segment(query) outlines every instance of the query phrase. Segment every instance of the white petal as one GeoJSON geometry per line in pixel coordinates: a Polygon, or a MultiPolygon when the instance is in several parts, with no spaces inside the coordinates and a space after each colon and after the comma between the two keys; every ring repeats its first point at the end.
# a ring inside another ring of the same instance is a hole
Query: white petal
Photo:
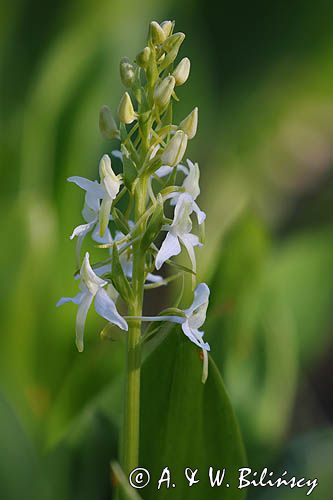
{"type": "Polygon", "coordinates": [[[188,321],[186,321],[182,323],[182,329],[184,334],[195,344],[199,347],[202,347],[201,342],[197,339],[189,325],[188,321]]]}
{"type": "Polygon", "coordinates": [[[189,171],[187,167],[186,166],[182,164],[178,164],[177,169],[177,170],[182,172],[186,175],[188,175],[189,171]]]}
{"type": "Polygon", "coordinates": [[[170,232],[169,231],[156,257],[155,264],[156,270],[160,269],[164,262],[171,257],[178,255],[181,251],[181,247],[177,237],[170,232]]]}
{"type": "Polygon", "coordinates": [[[210,347],[208,343],[203,341],[202,338],[202,334],[204,333],[197,331],[199,330],[190,327],[188,321],[184,321],[182,325],[182,329],[185,335],[195,344],[199,347],[207,351],[210,351],[210,347]]]}
{"type": "Polygon", "coordinates": [[[190,216],[193,211],[193,200],[191,196],[187,193],[182,193],[179,197],[176,204],[174,214],[174,218],[171,226],[173,227],[175,232],[179,235],[185,234],[190,232],[192,228],[192,224],[190,216]]]}
{"type": "Polygon", "coordinates": [[[168,175],[173,171],[173,167],[171,167],[167,165],[164,165],[162,166],[156,170],[155,175],[156,175],[160,178],[164,177],[168,175]]]}
{"type": "Polygon", "coordinates": [[[201,245],[197,236],[189,233],[190,234],[185,234],[181,236],[179,236],[179,238],[184,245],[185,246],[190,258],[192,266],[192,270],[196,273],[196,259],[194,249],[195,246],[199,246],[201,245]]]}
{"type": "Polygon", "coordinates": [[[209,288],[206,283],[201,283],[199,284],[198,284],[194,292],[194,299],[192,304],[188,309],[184,311],[186,315],[192,314],[193,311],[199,307],[209,302],[210,291],[209,288]]]}
{"type": "Polygon", "coordinates": [[[102,198],[104,193],[104,191],[101,185],[96,181],[92,181],[83,177],[77,176],[73,176],[66,179],[70,182],[74,183],[81,188],[90,193],[94,196],[98,198],[102,198]]]}
{"type": "Polygon", "coordinates": [[[201,224],[205,221],[206,217],[206,213],[200,209],[196,202],[193,202],[193,211],[196,213],[199,226],[201,224]]]}
{"type": "Polygon", "coordinates": [[[118,177],[114,175],[114,172],[113,175],[107,175],[103,180],[103,185],[109,197],[113,200],[117,195],[119,191],[121,183],[118,177]]]}
{"type": "MultiPolygon", "coordinates": [[[[90,212],[94,215],[91,216],[95,218],[98,213],[100,206],[100,202],[101,196],[96,196],[96,192],[87,191],[85,197],[85,204],[84,208],[82,212],[84,214],[86,211],[89,218],[89,212],[90,212]]],[[[98,193],[99,195],[103,193],[98,193]]],[[[96,180],[95,182],[98,184],[96,180]]],[[[87,220],[90,221],[89,219],[87,220]]]]}
{"type": "Polygon", "coordinates": [[[206,319],[206,314],[208,306],[210,292],[208,286],[204,283],[200,283],[197,287],[194,293],[194,300],[191,306],[186,310],[184,312],[188,318],[188,321],[191,328],[194,329],[200,328],[204,323],[206,319]]]}
{"type": "Polygon", "coordinates": [[[79,305],[83,299],[84,293],[81,292],[76,295],[77,296],[71,297],[63,297],[57,302],[56,306],[58,307],[66,303],[72,302],[73,303],[79,305]]]}
{"type": "Polygon", "coordinates": [[[189,168],[189,172],[186,178],[184,179],[183,186],[184,187],[186,192],[188,192],[192,197],[194,201],[197,198],[200,193],[199,183],[200,173],[198,163],[194,164],[189,160],[187,160],[187,161],[189,168]]]}
{"type": "Polygon", "coordinates": [[[95,309],[97,313],[110,322],[116,325],[120,328],[127,331],[128,327],[127,323],[123,317],[119,314],[114,303],[107,293],[104,289],[100,289],[97,293],[95,297],[95,309]]]}
{"type": "Polygon", "coordinates": [[[146,279],[147,282],[155,283],[159,282],[163,280],[163,277],[159,275],[151,274],[153,273],[148,273],[146,279]]]}
{"type": "Polygon", "coordinates": [[[80,274],[83,284],[88,288],[89,292],[94,295],[97,293],[98,289],[107,284],[107,282],[98,277],[95,273],[91,267],[89,260],[89,253],[87,252],[84,259],[81,267],[80,274]]]}
{"type": "Polygon", "coordinates": [[[70,237],[71,240],[75,238],[73,237],[79,236],[84,237],[89,233],[87,232],[91,231],[94,226],[96,222],[97,221],[94,221],[87,224],[83,224],[78,226],[75,228],[74,229],[70,237]]]}
{"type": "Polygon", "coordinates": [[[94,271],[98,276],[102,276],[102,275],[107,273],[111,273],[112,268],[111,263],[103,265],[102,266],[95,269],[94,271]]]}
{"type": "Polygon", "coordinates": [[[106,229],[103,237],[100,236],[100,226],[98,222],[92,234],[92,239],[96,242],[102,244],[107,244],[112,243],[112,238],[111,233],[108,227],[106,229]]]}
{"type": "Polygon", "coordinates": [[[121,152],[122,151],[117,150],[113,150],[111,154],[116,158],[120,159],[121,161],[123,160],[123,156],[121,152]]]}
{"type": "Polygon", "coordinates": [[[76,318],[76,345],[79,352],[82,352],[84,348],[84,340],[83,342],[84,335],[84,331],[87,314],[93,299],[93,294],[89,293],[83,295],[84,296],[79,306],[76,318]]]}
{"type": "Polygon", "coordinates": [[[84,238],[92,229],[96,223],[96,220],[88,224],[79,226],[75,228],[71,236],[72,240],[75,236],[79,237],[77,238],[76,251],[76,260],[77,266],[80,266],[81,256],[81,250],[84,238]]]}

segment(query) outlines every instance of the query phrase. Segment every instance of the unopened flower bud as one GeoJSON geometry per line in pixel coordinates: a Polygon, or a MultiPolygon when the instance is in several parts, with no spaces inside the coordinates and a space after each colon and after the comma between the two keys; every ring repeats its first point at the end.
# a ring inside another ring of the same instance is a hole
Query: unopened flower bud
{"type": "Polygon", "coordinates": [[[152,41],[155,45],[158,45],[164,42],[166,38],[166,35],[163,29],[156,21],[152,21],[150,24],[150,33],[152,41]]]}
{"type": "Polygon", "coordinates": [[[136,61],[139,66],[143,68],[145,68],[148,66],[150,58],[151,52],[151,51],[150,47],[146,46],[136,57],[136,61]]]}
{"type": "Polygon", "coordinates": [[[99,126],[101,133],[105,139],[113,139],[117,137],[119,133],[117,126],[110,109],[108,106],[104,105],[100,110],[99,119],[99,126]]]}
{"type": "Polygon", "coordinates": [[[167,145],[163,152],[161,158],[162,164],[167,165],[173,167],[180,163],[185,153],[188,139],[186,134],[182,130],[178,130],[167,145]]]}
{"type": "Polygon", "coordinates": [[[182,85],[186,82],[189,76],[190,70],[190,62],[189,58],[185,57],[179,63],[175,69],[172,74],[175,78],[177,86],[182,85]]]}
{"type": "Polygon", "coordinates": [[[128,58],[122,58],[120,62],[120,74],[122,82],[123,83],[125,87],[132,87],[133,84],[135,79],[135,74],[133,65],[130,63],[128,58]]]}
{"type": "Polygon", "coordinates": [[[133,107],[131,99],[128,93],[126,92],[125,92],[120,101],[118,109],[118,114],[119,118],[122,123],[129,124],[133,122],[136,118],[136,114],[133,107]]]}
{"type": "Polygon", "coordinates": [[[173,27],[173,23],[170,20],[166,20],[161,23],[161,26],[166,36],[166,37],[170,36],[173,27]]]}
{"type": "Polygon", "coordinates": [[[181,122],[179,127],[188,137],[188,139],[191,139],[196,135],[198,123],[198,109],[196,106],[191,113],[181,122]]]}
{"type": "Polygon", "coordinates": [[[177,47],[179,48],[185,38],[185,34],[181,32],[179,32],[174,34],[167,38],[163,45],[163,49],[166,51],[170,51],[177,47]]]}
{"type": "Polygon", "coordinates": [[[181,45],[185,38],[185,33],[175,33],[166,39],[166,40],[163,44],[162,48],[166,53],[166,57],[161,65],[160,70],[166,69],[169,65],[173,63],[177,56],[181,45]]]}
{"type": "Polygon", "coordinates": [[[162,80],[156,87],[154,93],[154,99],[157,106],[161,109],[165,108],[169,102],[175,86],[175,78],[171,75],[162,80]]]}

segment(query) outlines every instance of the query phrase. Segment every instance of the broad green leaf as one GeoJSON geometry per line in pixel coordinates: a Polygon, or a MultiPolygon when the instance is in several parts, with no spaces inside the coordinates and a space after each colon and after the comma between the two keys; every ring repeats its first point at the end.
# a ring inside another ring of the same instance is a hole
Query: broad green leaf
{"type": "Polygon", "coordinates": [[[221,378],[214,362],[210,358],[209,375],[205,385],[201,384],[202,364],[199,350],[183,337],[176,328],[156,349],[148,358],[143,367],[142,385],[141,442],[140,466],[148,468],[151,475],[151,484],[142,491],[142,497],[146,500],[158,498],[162,500],[170,496],[175,500],[187,498],[191,500],[206,498],[223,500],[240,499],[244,498],[244,493],[237,488],[238,469],[246,464],[245,456],[238,426],[221,378]],[[208,475],[209,466],[215,469],[226,468],[227,478],[222,486],[211,488],[208,475]],[[175,488],[166,489],[165,482],[157,493],[158,481],[165,467],[169,467],[171,474],[171,483],[177,484],[175,488]],[[184,472],[186,466],[198,470],[197,477],[201,482],[189,488],[184,472]],[[230,483],[230,488],[226,487],[226,482],[230,483]]]}

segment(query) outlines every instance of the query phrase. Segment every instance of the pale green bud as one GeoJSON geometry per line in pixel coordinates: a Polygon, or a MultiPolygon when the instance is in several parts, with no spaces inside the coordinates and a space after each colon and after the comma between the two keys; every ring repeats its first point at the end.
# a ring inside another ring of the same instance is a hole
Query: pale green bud
{"type": "Polygon", "coordinates": [[[175,69],[172,74],[176,80],[176,84],[177,86],[182,85],[186,82],[189,76],[190,70],[190,66],[191,64],[189,58],[185,57],[179,63],[175,69]]]}
{"type": "Polygon", "coordinates": [[[164,42],[166,38],[166,35],[163,29],[156,21],[152,21],[150,24],[150,33],[152,41],[155,45],[158,45],[164,42]]]}
{"type": "Polygon", "coordinates": [[[133,122],[136,118],[136,114],[133,107],[131,99],[128,93],[126,92],[125,92],[120,101],[118,109],[118,114],[119,118],[122,123],[129,124],[133,122]]]}
{"type": "Polygon", "coordinates": [[[169,20],[168,20],[161,22],[161,26],[167,38],[168,37],[169,37],[171,33],[173,27],[173,23],[169,20]]]}
{"type": "Polygon", "coordinates": [[[185,153],[188,139],[186,134],[182,130],[178,130],[167,145],[162,154],[161,159],[163,165],[167,165],[173,167],[177,165],[182,159],[185,153]]]}
{"type": "Polygon", "coordinates": [[[191,113],[180,123],[179,127],[188,137],[188,139],[191,139],[196,135],[198,123],[198,109],[196,106],[191,113]]]}
{"type": "Polygon", "coordinates": [[[139,66],[143,68],[145,68],[148,66],[150,58],[151,52],[151,51],[150,47],[146,46],[136,57],[136,61],[139,66]]]}
{"type": "Polygon", "coordinates": [[[174,34],[167,38],[163,45],[163,49],[167,51],[171,51],[172,50],[176,47],[178,47],[178,51],[180,46],[183,42],[185,38],[185,34],[181,32],[179,32],[174,34]]]}
{"type": "Polygon", "coordinates": [[[161,65],[160,70],[163,70],[173,63],[177,56],[181,45],[185,38],[185,33],[175,33],[166,39],[163,45],[163,49],[166,53],[166,57],[161,65]]]}
{"type": "Polygon", "coordinates": [[[101,133],[105,139],[113,139],[119,136],[119,132],[117,126],[110,109],[108,106],[104,105],[100,110],[99,119],[99,126],[101,133]]]}
{"type": "Polygon", "coordinates": [[[166,107],[169,102],[175,86],[175,78],[171,75],[163,79],[160,83],[156,85],[154,93],[154,99],[157,106],[162,109],[166,107]]]}
{"type": "Polygon", "coordinates": [[[128,58],[122,58],[120,62],[120,74],[122,82],[123,83],[125,87],[132,87],[133,84],[135,80],[135,73],[133,65],[130,62],[128,58]]]}

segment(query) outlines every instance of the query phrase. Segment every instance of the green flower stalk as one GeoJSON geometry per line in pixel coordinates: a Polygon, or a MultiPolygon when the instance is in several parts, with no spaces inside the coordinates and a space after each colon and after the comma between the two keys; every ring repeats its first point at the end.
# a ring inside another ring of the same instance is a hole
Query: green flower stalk
{"type": "Polygon", "coordinates": [[[185,37],[184,33],[174,33],[174,22],[166,21],[160,24],[154,21],[150,24],[147,44],[138,54],[133,63],[124,57],[120,63],[120,78],[126,89],[120,101],[117,112],[118,124],[108,106],[102,106],[99,120],[101,132],[105,139],[121,141],[118,147],[111,154],[121,160],[122,170],[119,175],[114,172],[111,159],[106,153],[99,162],[99,180],[91,180],[76,176],[67,179],[85,191],[85,199],[82,215],[85,222],[74,229],[71,238],[77,238],[76,256],[80,270],[79,294],[72,298],[61,298],[57,305],[73,301],[78,307],[76,326],[76,340],[79,351],[83,351],[85,321],[92,302],[97,313],[123,332],[126,339],[126,378],[124,392],[124,415],[121,443],[121,466],[126,476],[138,465],[139,457],[141,348],[153,332],[158,335],[158,328],[144,327],[146,323],[158,322],[162,326],[166,321],[178,324],[182,333],[203,352],[203,383],[207,378],[209,344],[203,340],[204,331],[199,330],[205,321],[210,291],[205,283],[195,285],[193,304],[186,309],[170,308],[151,317],[143,316],[144,290],[163,286],[185,274],[196,282],[196,249],[203,245],[193,230],[193,216],[196,220],[195,227],[202,225],[207,215],[198,206],[196,200],[200,193],[199,182],[199,166],[188,159],[183,164],[189,140],[195,137],[198,124],[198,108],[194,108],[179,124],[173,123],[173,106],[178,99],[174,90],[187,81],[190,71],[190,61],[186,56],[177,65],[176,58],[185,37]],[[91,264],[87,251],[81,264],[81,248],[88,233],[106,255],[96,263],[91,264]],[[187,268],[172,261],[185,248],[190,262],[187,268]],[[177,273],[164,278],[153,271],[171,264],[171,269],[178,268],[177,273]],[[120,211],[118,203],[121,199],[125,209],[120,211]],[[167,211],[173,214],[171,219],[164,216],[167,211]]]}

